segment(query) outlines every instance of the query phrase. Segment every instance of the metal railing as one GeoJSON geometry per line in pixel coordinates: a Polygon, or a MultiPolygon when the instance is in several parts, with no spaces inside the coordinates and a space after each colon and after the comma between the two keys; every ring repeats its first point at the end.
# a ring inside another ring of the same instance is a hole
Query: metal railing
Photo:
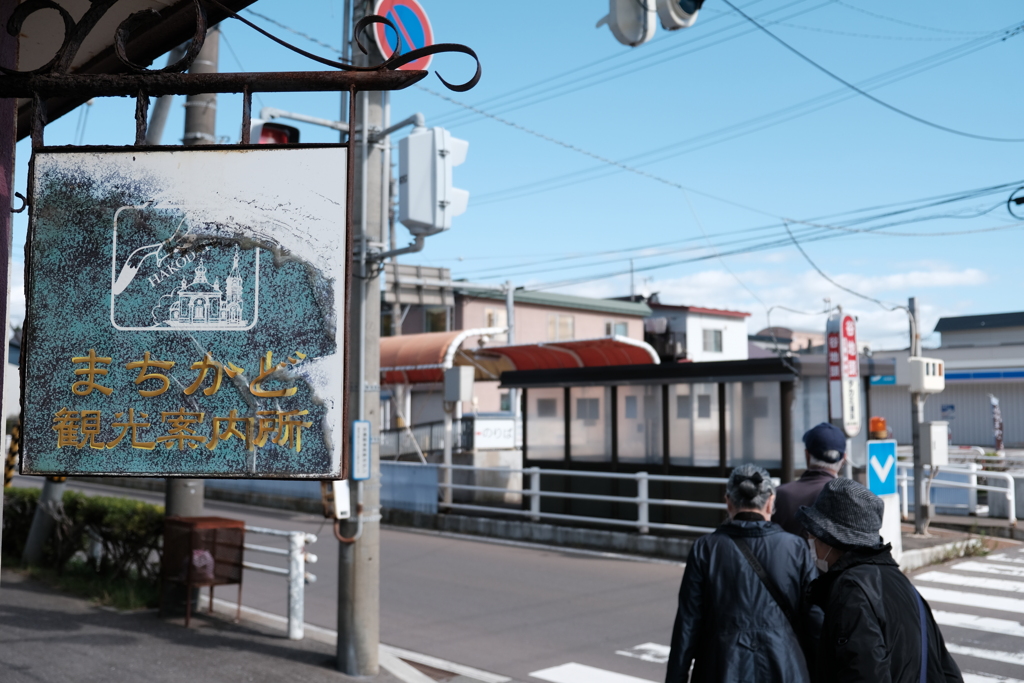
{"type": "MultiPolygon", "coordinates": [[[[929,476],[926,485],[926,494],[930,502],[932,488],[938,487],[945,488],[966,489],[970,491],[986,491],[999,493],[1006,496],[1008,512],[1007,518],[1011,526],[1016,526],[1015,486],[1014,477],[1009,473],[981,470],[974,466],[950,466],[936,467],[933,474],[930,467],[926,465],[925,468],[929,470],[929,476]],[[964,482],[941,480],[935,477],[940,473],[966,475],[968,480],[964,482]],[[1007,488],[977,483],[978,477],[1007,481],[1007,488]]],[[[909,518],[909,491],[914,479],[912,472],[912,464],[899,463],[897,478],[900,497],[901,513],[904,519],[909,518]]]]}
{"type": "MultiPolygon", "coordinates": [[[[646,472],[630,473],[618,473],[532,468],[478,467],[467,465],[440,465],[435,466],[442,470],[471,471],[476,473],[523,474],[525,486],[514,488],[458,483],[438,482],[443,494],[442,508],[514,515],[525,517],[532,521],[546,519],[633,528],[646,535],[652,529],[668,530],[692,533],[711,533],[715,528],[649,521],[651,506],[726,511],[725,502],[696,501],[662,498],[650,498],[649,483],[654,482],[724,486],[729,479],[718,477],[681,476],[650,474],[646,472]],[[542,490],[541,477],[608,479],[635,482],[636,496],[622,496],[542,490]],[[627,504],[637,505],[637,519],[621,519],[549,512],[542,511],[541,502],[544,498],[627,504]],[[528,510],[458,502],[454,502],[451,494],[454,490],[520,495],[529,500],[528,510]]],[[[393,463],[400,466],[419,467],[417,463],[393,463]]]]}
{"type": "MultiPolygon", "coordinates": [[[[406,428],[380,430],[380,457],[384,458],[399,457],[403,455],[416,455],[420,453],[439,452],[444,450],[445,431],[443,422],[430,422],[406,428]]],[[[473,446],[473,421],[471,417],[467,417],[453,423],[453,450],[457,452],[471,450],[473,446]],[[461,432],[458,426],[461,422],[461,432]]]]}
{"type": "Polygon", "coordinates": [[[316,563],[317,556],[306,551],[305,546],[317,542],[317,537],[313,534],[294,531],[285,531],[245,525],[246,534],[253,534],[288,538],[288,549],[245,543],[244,548],[255,552],[288,557],[288,568],[243,561],[243,568],[287,577],[288,583],[288,639],[301,640],[304,636],[304,584],[316,582],[316,576],[305,571],[305,563],[316,563]]]}

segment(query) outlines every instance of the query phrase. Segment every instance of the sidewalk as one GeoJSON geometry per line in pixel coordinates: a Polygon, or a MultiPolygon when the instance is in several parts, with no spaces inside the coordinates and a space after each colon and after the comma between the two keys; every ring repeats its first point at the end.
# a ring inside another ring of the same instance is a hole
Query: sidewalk
{"type": "MultiPolygon", "coordinates": [[[[180,619],[160,619],[154,610],[123,612],[95,606],[84,600],[63,594],[13,571],[4,570],[0,581],[0,678],[7,683],[37,683],[41,681],[66,681],[76,683],[179,683],[183,681],[243,681],[256,683],[298,680],[307,683],[365,683],[369,680],[344,676],[335,669],[335,647],[310,639],[289,642],[280,631],[247,622],[236,625],[220,617],[194,616],[191,629],[184,629],[180,619]]],[[[401,683],[399,679],[382,670],[374,683],[401,683]]]]}

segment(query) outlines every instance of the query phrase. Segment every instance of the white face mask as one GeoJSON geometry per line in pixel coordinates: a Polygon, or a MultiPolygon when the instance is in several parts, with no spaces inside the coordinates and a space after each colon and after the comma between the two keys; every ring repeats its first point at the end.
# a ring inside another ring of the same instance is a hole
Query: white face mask
{"type": "Polygon", "coordinates": [[[816,544],[815,539],[809,537],[808,543],[811,554],[815,559],[815,564],[820,573],[828,573],[830,564],[827,561],[828,556],[832,553],[832,548],[830,548],[824,559],[818,558],[817,555],[816,544]]]}

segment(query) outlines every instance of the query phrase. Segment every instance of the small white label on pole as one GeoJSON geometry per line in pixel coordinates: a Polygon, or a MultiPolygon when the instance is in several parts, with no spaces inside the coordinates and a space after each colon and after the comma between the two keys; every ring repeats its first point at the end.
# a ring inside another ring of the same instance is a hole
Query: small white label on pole
{"type": "Polygon", "coordinates": [[[352,464],[351,479],[357,481],[370,479],[371,474],[371,437],[370,422],[357,420],[352,422],[352,464]]]}

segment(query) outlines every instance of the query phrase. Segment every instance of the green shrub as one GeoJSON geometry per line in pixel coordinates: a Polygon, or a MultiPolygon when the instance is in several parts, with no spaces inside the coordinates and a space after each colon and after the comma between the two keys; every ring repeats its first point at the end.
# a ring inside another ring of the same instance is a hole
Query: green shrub
{"type": "MultiPolygon", "coordinates": [[[[164,507],[125,498],[90,496],[74,491],[65,491],[61,508],[56,511],[54,532],[44,548],[43,567],[33,569],[32,574],[55,583],[60,587],[117,606],[154,606],[158,597],[160,552],[164,520],[164,507]],[[91,551],[95,542],[102,546],[102,559],[98,567],[92,564],[91,551]]],[[[9,488],[4,490],[3,554],[14,561],[20,560],[39,498],[40,490],[9,488]]]]}

